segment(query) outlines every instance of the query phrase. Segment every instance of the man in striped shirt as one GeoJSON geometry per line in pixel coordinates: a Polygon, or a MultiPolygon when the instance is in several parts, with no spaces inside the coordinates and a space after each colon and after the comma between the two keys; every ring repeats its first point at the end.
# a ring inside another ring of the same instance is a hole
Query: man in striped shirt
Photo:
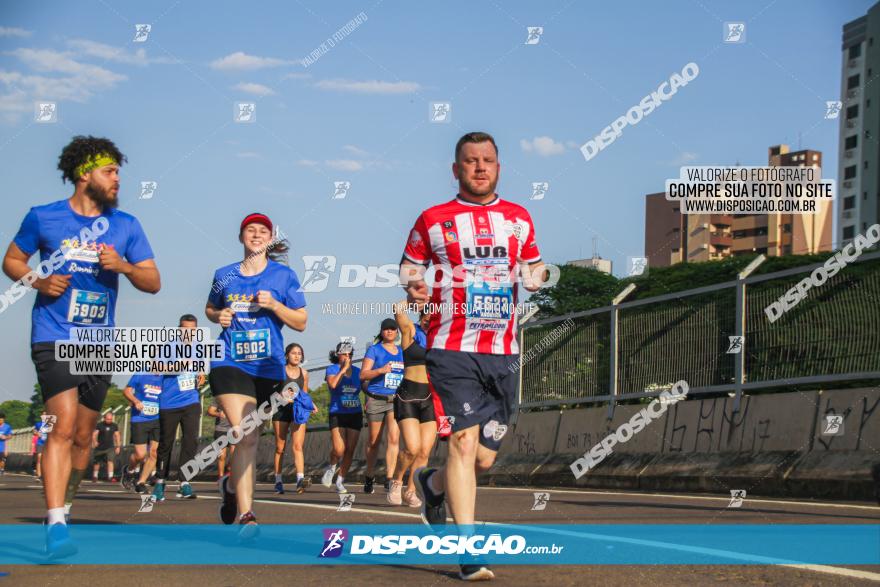
{"type": "MultiPolygon", "coordinates": [[[[430,302],[433,312],[427,335],[427,368],[432,390],[442,403],[444,424],[451,426],[448,462],[443,469],[421,469],[416,483],[423,496],[422,516],[429,525],[446,524],[445,499],[449,499],[456,525],[474,525],[476,490],[476,466],[481,472],[491,467],[506,431],[515,400],[518,378],[514,369],[519,353],[516,328],[519,279],[528,291],[536,291],[546,278],[530,215],[522,206],[500,199],[495,192],[500,170],[497,146],[489,133],[474,132],[464,135],[457,143],[452,171],[459,184],[459,192],[453,200],[427,209],[419,216],[409,236],[401,262],[401,278],[411,302],[430,302]],[[433,285],[429,301],[427,278],[433,285]]],[[[486,564],[463,564],[460,577],[467,580],[491,579],[495,576],[486,564]]]]}

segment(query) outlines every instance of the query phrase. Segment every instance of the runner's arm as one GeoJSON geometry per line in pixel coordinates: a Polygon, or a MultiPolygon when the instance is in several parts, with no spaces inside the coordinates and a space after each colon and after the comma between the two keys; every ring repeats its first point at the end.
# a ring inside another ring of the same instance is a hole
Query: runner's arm
{"type": "Polygon", "coordinates": [[[97,429],[93,432],[92,439],[92,444],[93,448],[98,446],[98,431],[97,429]]]}
{"type": "Polygon", "coordinates": [[[37,271],[31,269],[27,262],[32,255],[24,252],[12,241],[9,246],[3,261],[3,272],[14,282],[22,280],[24,284],[38,290],[41,294],[57,297],[63,294],[69,284],[70,275],[51,274],[41,280],[37,275],[37,271]]]}
{"type": "Polygon", "coordinates": [[[403,256],[400,263],[399,278],[401,284],[407,293],[408,301],[413,302],[428,302],[428,289],[424,277],[427,267],[428,266],[414,263],[405,256],[403,256]]]}
{"type": "Polygon", "coordinates": [[[153,294],[158,293],[161,287],[161,280],[159,272],[154,260],[148,259],[135,264],[127,264],[131,267],[129,273],[122,272],[137,290],[153,294]]]}
{"type": "Polygon", "coordinates": [[[532,292],[538,291],[547,280],[548,273],[542,260],[525,266],[524,265],[522,273],[524,286],[527,291],[532,292]]]}
{"type": "Polygon", "coordinates": [[[414,335],[415,331],[414,324],[409,316],[407,311],[410,304],[405,300],[397,302],[394,306],[394,316],[399,328],[401,335],[401,348],[408,348],[414,340],[414,335]]]}
{"type": "Polygon", "coordinates": [[[391,371],[390,363],[385,365],[385,366],[373,369],[374,359],[370,358],[364,358],[361,367],[360,378],[362,382],[371,380],[391,371]]]}
{"type": "Polygon", "coordinates": [[[304,389],[307,393],[309,389],[309,376],[308,371],[305,370],[301,368],[303,376],[303,383],[304,389]]]}
{"type": "Polygon", "coordinates": [[[275,302],[278,303],[274,309],[276,316],[287,326],[300,332],[305,330],[308,316],[306,308],[293,309],[283,305],[279,302],[275,302]]]}
{"type": "Polygon", "coordinates": [[[129,402],[133,406],[140,410],[142,408],[137,408],[137,404],[140,403],[135,396],[134,389],[130,386],[126,386],[123,390],[123,395],[129,402]]]}
{"type": "Polygon", "coordinates": [[[207,415],[208,415],[215,418],[220,417],[220,410],[215,406],[214,405],[210,405],[207,410],[207,415]]]}

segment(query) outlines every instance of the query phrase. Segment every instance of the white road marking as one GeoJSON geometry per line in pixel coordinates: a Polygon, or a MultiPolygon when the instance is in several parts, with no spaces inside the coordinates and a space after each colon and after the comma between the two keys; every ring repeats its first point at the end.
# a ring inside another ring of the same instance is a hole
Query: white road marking
{"type": "MultiPolygon", "coordinates": [[[[496,490],[532,492],[539,490],[552,493],[557,493],[587,495],[609,495],[633,497],[660,497],[668,499],[683,499],[721,501],[727,503],[731,500],[729,496],[722,497],[651,493],[602,491],[594,490],[572,490],[549,488],[524,488],[502,487],[479,487],[478,490],[496,490]]],[[[781,500],[754,498],[748,498],[749,503],[792,505],[801,505],[805,506],[865,510],[880,512],[880,506],[874,506],[851,504],[840,504],[824,502],[809,502],[789,500],[781,500]]]]}

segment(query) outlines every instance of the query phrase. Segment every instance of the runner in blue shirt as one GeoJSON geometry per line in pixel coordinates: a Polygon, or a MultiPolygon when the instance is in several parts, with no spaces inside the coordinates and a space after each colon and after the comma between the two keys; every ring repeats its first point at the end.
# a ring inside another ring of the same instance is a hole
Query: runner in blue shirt
{"type": "Polygon", "coordinates": [[[45,410],[42,410],[40,414],[40,420],[35,422],[33,430],[36,437],[33,448],[34,464],[34,476],[36,481],[42,481],[42,457],[46,441],[48,435],[43,429],[45,425],[42,418],[45,414],[45,410]]]}
{"type": "Polygon", "coordinates": [[[64,510],[65,502],[70,503],[88,467],[92,436],[110,381],[110,375],[71,375],[68,363],[54,360],[54,341],[68,339],[70,327],[114,326],[119,275],[123,275],[140,291],[154,293],[160,290],[160,275],[153,259],[153,253],[138,219],[118,209],[119,168],[127,159],[109,139],[77,136],[62,151],[58,165],[64,180],[74,183],[75,190],[71,198],[31,208],[6,253],[3,264],[4,273],[13,281],[12,301],[19,299],[32,288],[37,290],[32,313],[31,353],[47,414],[57,417],[54,425],[59,434],[50,434],[45,447],[43,479],[47,513],[47,551],[51,558],[61,558],[77,552],[67,532],[64,510]],[[32,271],[27,262],[38,251],[42,260],[37,269],[32,271]]]}
{"type": "Polygon", "coordinates": [[[135,491],[143,494],[146,490],[144,483],[138,483],[142,468],[145,472],[144,479],[148,477],[156,465],[159,434],[160,399],[162,392],[162,376],[155,373],[140,373],[131,377],[123,392],[131,407],[131,441],[134,447],[129,460],[129,464],[123,467],[121,478],[122,486],[129,490],[135,482],[135,491]]]}
{"type": "MultiPolygon", "coordinates": [[[[273,224],[264,214],[254,213],[244,218],[240,225],[239,239],[244,249],[244,260],[222,267],[215,272],[206,307],[207,318],[223,327],[219,340],[226,346],[222,360],[212,361],[209,382],[213,393],[233,427],[238,426],[244,417],[268,400],[274,391],[281,391],[285,378],[285,355],[281,330],[284,325],[301,332],[306,328],[307,313],[299,279],[292,269],[271,259],[270,255],[282,255],[287,246],[273,239],[273,224]]],[[[224,524],[232,524],[238,515],[241,539],[250,540],[259,533],[252,507],[256,453],[259,432],[258,428],[240,439],[231,458],[231,474],[221,478],[219,484],[223,500],[220,510],[220,517],[224,524]]]]}
{"type": "Polygon", "coordinates": [[[398,332],[396,320],[388,318],[383,320],[377,342],[367,349],[362,365],[361,380],[369,383],[365,391],[366,399],[365,411],[367,415],[369,430],[369,437],[366,449],[367,469],[365,475],[364,493],[370,494],[374,492],[374,480],[373,473],[378,454],[383,429],[387,429],[386,438],[386,492],[393,477],[399,450],[399,426],[394,416],[394,399],[397,388],[403,379],[404,367],[403,350],[395,342],[398,332]]]}
{"type": "Polygon", "coordinates": [[[350,467],[363,425],[362,407],[359,395],[360,391],[360,369],[352,364],[352,345],[342,342],[337,345],[335,352],[331,350],[329,358],[331,363],[326,369],[325,378],[330,392],[329,423],[331,435],[331,450],[329,464],[322,477],[322,482],[325,487],[331,487],[338,463],[339,470],[336,482],[336,491],[341,494],[347,493],[344,483],[344,478],[350,467]]]}
{"type": "MultiPolygon", "coordinates": [[[[198,449],[198,432],[201,415],[201,406],[199,388],[204,382],[204,374],[188,373],[166,374],[162,376],[162,392],[159,398],[159,443],[157,451],[156,480],[153,495],[156,501],[165,501],[165,481],[170,474],[171,458],[178,427],[181,429],[180,451],[178,462],[180,467],[195,456],[198,449]]],[[[184,499],[195,499],[195,495],[189,482],[183,478],[181,473],[180,485],[176,497],[184,499]]],[[[191,314],[185,314],[179,318],[178,327],[183,330],[195,330],[198,326],[196,317],[191,314]]],[[[142,470],[139,484],[144,484],[149,476],[142,470]]]]}
{"type": "Polygon", "coordinates": [[[5,413],[0,412],[0,475],[5,475],[5,464],[7,456],[7,452],[6,441],[11,438],[12,428],[5,420],[5,413]]]}

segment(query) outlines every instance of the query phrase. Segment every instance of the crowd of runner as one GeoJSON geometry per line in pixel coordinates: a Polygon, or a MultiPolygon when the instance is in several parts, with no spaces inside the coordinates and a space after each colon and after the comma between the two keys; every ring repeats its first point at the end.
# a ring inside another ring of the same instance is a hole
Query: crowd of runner
{"type": "MultiPolygon", "coordinates": [[[[515,399],[516,376],[509,367],[518,355],[516,328],[517,272],[527,290],[535,291],[546,277],[530,216],[522,206],[500,199],[495,191],[499,176],[498,149],[491,135],[477,132],[464,135],[457,143],[452,171],[460,186],[454,199],[421,212],[409,233],[400,264],[401,282],[408,295],[382,323],[378,334],[357,368],[352,342],[340,342],[332,352],[324,376],[329,392],[330,450],[321,483],[343,495],[360,433],[365,432],[366,462],[363,493],[376,492],[376,466],[384,439],[385,497],[389,505],[419,507],[426,525],[446,525],[448,512],[463,531],[474,524],[477,474],[490,469],[505,434],[515,399]],[[442,468],[427,468],[437,437],[449,443],[448,459],[442,468]],[[443,266],[461,269],[452,280],[433,282],[443,266]]],[[[57,560],[78,552],[67,527],[75,494],[92,463],[92,480],[97,480],[102,463],[111,482],[121,447],[120,431],[110,412],[98,421],[110,381],[107,374],[76,375],[54,355],[55,342],[68,339],[72,328],[114,327],[120,275],[145,294],[157,294],[162,284],[151,246],[137,218],[118,209],[119,169],[127,159],[109,139],[77,136],[63,149],[58,166],[64,180],[75,185],[72,197],[30,208],[6,253],[2,267],[9,278],[37,291],[32,313],[31,353],[51,431],[34,426],[35,473],[43,484],[46,503],[46,553],[57,560]],[[108,227],[91,242],[76,238],[102,218],[108,227]],[[41,263],[36,271],[27,262],[38,252],[41,263]]],[[[119,474],[122,485],[144,495],[150,482],[154,501],[165,501],[175,440],[180,429],[178,466],[196,458],[201,407],[199,388],[207,381],[214,399],[206,414],[215,418],[215,440],[242,430],[259,405],[285,398],[271,418],[275,437],[274,490],[285,493],[282,467],[286,447],[292,447],[297,494],[310,488],[302,452],[308,422],[318,410],[311,396],[303,346],[284,343],[283,327],[302,333],[308,325],[306,302],[297,273],[279,259],[286,258],[287,244],[279,241],[271,218],[254,212],[242,219],[237,236],[243,255],[213,272],[204,315],[220,327],[224,353],[206,372],[151,372],[132,375],[122,393],[131,406],[131,453],[119,474]]],[[[253,502],[260,427],[217,451],[221,522],[239,525],[240,540],[249,542],[260,533],[253,502]]],[[[490,567],[477,560],[461,561],[460,577],[468,581],[494,578],[490,567]]],[[[186,476],[180,475],[176,497],[189,500],[197,497],[186,476]]],[[[199,327],[195,314],[184,314],[176,326],[183,331],[199,327]]],[[[0,415],[0,443],[10,432],[0,415]]]]}

